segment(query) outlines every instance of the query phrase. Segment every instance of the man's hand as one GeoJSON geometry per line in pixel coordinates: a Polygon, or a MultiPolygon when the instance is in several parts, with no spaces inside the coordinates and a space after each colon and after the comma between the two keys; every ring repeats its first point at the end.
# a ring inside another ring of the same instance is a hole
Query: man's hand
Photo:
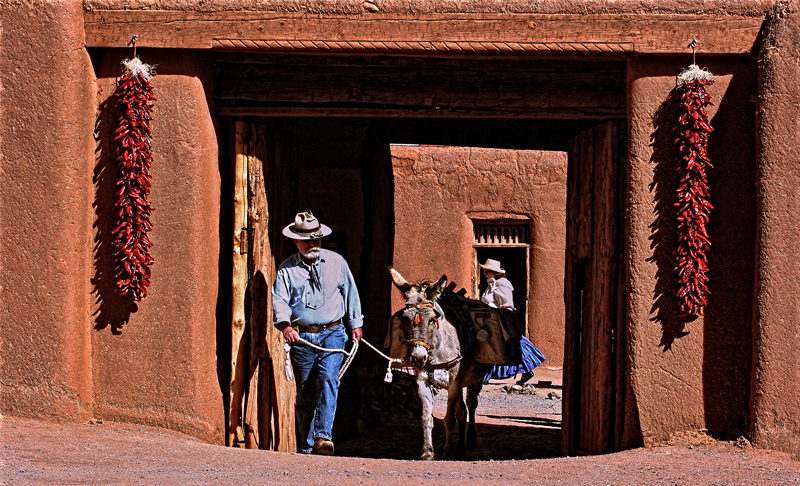
{"type": "Polygon", "coordinates": [[[291,327],[287,327],[282,331],[285,340],[289,345],[294,344],[298,342],[300,338],[299,335],[295,329],[291,327]]]}
{"type": "Polygon", "coordinates": [[[352,340],[353,342],[360,341],[362,337],[362,328],[352,329],[352,340]]]}

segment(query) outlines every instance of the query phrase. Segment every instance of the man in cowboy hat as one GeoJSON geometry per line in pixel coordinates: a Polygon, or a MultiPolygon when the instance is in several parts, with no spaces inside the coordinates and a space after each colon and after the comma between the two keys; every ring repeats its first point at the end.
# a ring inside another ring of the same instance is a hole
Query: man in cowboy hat
{"type": "Polygon", "coordinates": [[[338,373],[344,357],[341,353],[319,351],[302,343],[295,345],[301,338],[322,348],[333,349],[344,349],[347,339],[345,324],[350,327],[353,341],[361,340],[363,319],[360,300],[353,276],[344,258],[334,252],[321,248],[321,238],[330,234],[332,229],[322,224],[308,211],[296,214],[295,221],[284,228],[283,234],[295,241],[298,252],[285,260],[279,267],[272,290],[275,324],[282,332],[287,343],[293,345],[291,356],[298,391],[296,409],[298,448],[299,452],[332,455],[334,450],[331,434],[336,408],[339,384],[338,373]]]}

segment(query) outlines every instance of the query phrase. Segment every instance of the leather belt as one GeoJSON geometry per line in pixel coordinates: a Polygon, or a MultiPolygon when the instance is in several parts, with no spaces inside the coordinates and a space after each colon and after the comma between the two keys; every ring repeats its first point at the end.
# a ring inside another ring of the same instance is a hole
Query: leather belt
{"type": "Polygon", "coordinates": [[[342,323],[342,321],[340,320],[328,324],[322,325],[306,325],[298,324],[297,327],[299,327],[302,332],[317,333],[327,330],[342,323]]]}

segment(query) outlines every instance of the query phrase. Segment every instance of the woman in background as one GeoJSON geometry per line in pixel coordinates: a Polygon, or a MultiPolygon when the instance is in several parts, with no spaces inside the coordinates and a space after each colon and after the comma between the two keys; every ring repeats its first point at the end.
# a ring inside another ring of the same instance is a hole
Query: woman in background
{"type": "MultiPolygon", "coordinates": [[[[479,265],[485,277],[487,284],[481,295],[481,301],[492,307],[515,311],[513,300],[513,284],[505,277],[506,273],[502,267],[500,261],[487,258],[486,262],[479,265]]],[[[487,382],[491,379],[505,379],[521,374],[520,379],[515,383],[522,385],[528,382],[533,376],[533,369],[542,364],[545,359],[544,355],[523,335],[520,339],[520,344],[522,357],[521,364],[509,365],[494,365],[491,371],[486,376],[485,381],[487,382]]]]}

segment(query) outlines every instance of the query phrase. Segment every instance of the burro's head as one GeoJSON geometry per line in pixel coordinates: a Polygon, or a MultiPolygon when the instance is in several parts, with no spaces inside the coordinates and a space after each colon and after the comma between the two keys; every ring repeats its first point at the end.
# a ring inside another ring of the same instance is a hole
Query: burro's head
{"type": "Polygon", "coordinates": [[[432,351],[440,344],[439,333],[439,320],[443,318],[442,311],[437,302],[447,283],[447,278],[444,274],[437,282],[432,284],[427,281],[421,281],[415,284],[409,284],[395,268],[389,267],[389,271],[394,284],[402,293],[405,299],[405,307],[400,314],[402,319],[403,329],[410,352],[410,358],[413,364],[418,367],[423,367],[428,363],[432,351]]]}

